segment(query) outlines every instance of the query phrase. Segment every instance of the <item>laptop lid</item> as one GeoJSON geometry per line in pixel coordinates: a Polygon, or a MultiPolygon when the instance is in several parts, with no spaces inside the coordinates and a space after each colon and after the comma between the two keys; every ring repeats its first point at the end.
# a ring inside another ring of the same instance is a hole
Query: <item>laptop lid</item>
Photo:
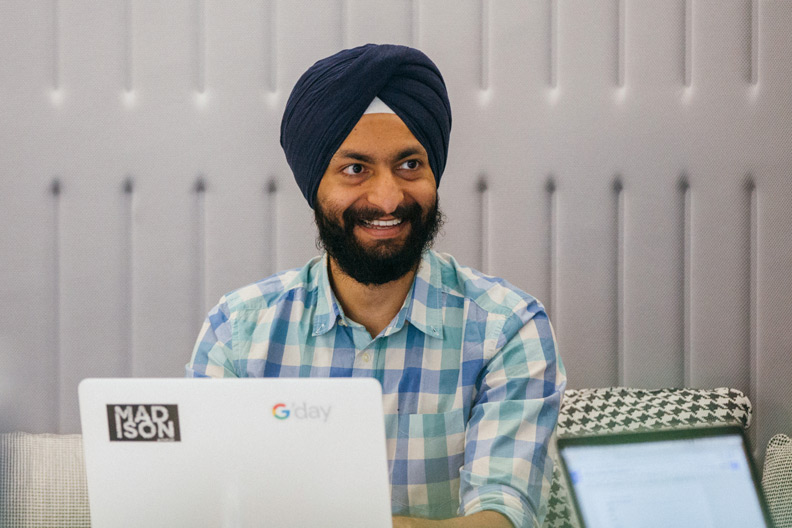
{"type": "Polygon", "coordinates": [[[582,528],[654,527],[697,528],[772,527],[741,427],[724,427],[558,438],[559,455],[582,528]]]}
{"type": "Polygon", "coordinates": [[[190,379],[85,379],[78,388],[92,526],[96,528],[202,526],[235,527],[262,526],[292,527],[327,526],[391,527],[392,523],[381,390],[377,380],[357,378],[212,380],[190,379]]]}

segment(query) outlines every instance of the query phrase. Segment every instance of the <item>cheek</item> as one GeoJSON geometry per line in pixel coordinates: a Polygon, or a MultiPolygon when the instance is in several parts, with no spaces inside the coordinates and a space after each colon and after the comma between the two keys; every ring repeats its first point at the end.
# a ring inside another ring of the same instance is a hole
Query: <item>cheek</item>
{"type": "Polygon", "coordinates": [[[430,182],[415,188],[411,194],[413,199],[425,208],[433,204],[437,199],[437,194],[436,187],[433,180],[430,182]]]}
{"type": "Polygon", "coordinates": [[[355,197],[350,193],[346,192],[341,188],[328,185],[324,186],[320,183],[317,193],[317,201],[325,212],[329,212],[340,215],[345,210],[354,203],[355,197]]]}

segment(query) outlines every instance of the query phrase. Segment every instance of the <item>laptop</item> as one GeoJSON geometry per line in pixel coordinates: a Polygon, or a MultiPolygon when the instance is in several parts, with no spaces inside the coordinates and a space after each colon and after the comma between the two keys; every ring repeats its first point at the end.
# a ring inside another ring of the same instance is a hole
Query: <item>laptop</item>
{"type": "Polygon", "coordinates": [[[391,527],[392,522],[381,389],[377,380],[360,378],[244,379],[85,379],[78,388],[91,519],[93,528],[209,526],[231,528],[261,526],[284,527],[326,526],[391,527]]]}
{"type": "Polygon", "coordinates": [[[559,457],[567,479],[569,492],[574,502],[581,528],[659,527],[692,528],[755,528],[772,526],[742,428],[737,426],[560,438],[557,442],[559,457]]]}

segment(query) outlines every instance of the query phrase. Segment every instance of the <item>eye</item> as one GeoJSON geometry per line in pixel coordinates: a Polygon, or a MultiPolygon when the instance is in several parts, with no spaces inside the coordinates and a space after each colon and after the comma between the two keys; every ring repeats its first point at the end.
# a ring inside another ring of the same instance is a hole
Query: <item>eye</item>
{"type": "Polygon", "coordinates": [[[398,167],[399,169],[412,170],[416,170],[421,166],[421,162],[419,160],[413,159],[412,160],[408,160],[404,162],[398,167]]]}
{"type": "Polygon", "coordinates": [[[352,164],[345,167],[342,171],[344,174],[351,175],[358,175],[364,173],[364,168],[362,164],[352,164]]]}

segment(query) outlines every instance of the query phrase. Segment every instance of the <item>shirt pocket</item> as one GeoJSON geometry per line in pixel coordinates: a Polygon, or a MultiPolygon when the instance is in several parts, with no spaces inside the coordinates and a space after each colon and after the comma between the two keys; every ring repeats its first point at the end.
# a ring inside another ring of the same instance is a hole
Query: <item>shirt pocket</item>
{"type": "Polygon", "coordinates": [[[464,462],[465,438],[465,422],[463,410],[458,409],[446,413],[428,414],[406,414],[398,415],[397,445],[393,462],[391,479],[392,489],[392,500],[395,514],[432,518],[446,518],[456,515],[459,502],[459,472],[464,462]]]}

